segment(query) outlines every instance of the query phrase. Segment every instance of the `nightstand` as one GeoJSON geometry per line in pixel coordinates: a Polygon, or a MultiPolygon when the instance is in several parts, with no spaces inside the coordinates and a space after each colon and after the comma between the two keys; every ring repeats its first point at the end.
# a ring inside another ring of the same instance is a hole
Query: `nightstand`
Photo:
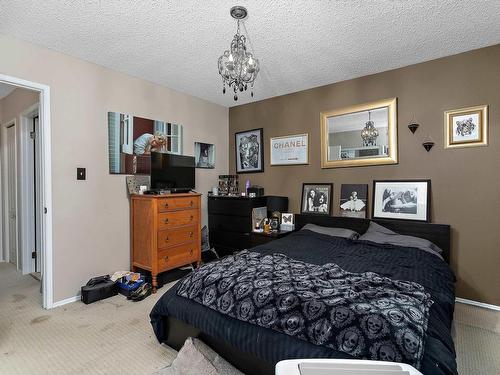
{"type": "Polygon", "coordinates": [[[262,232],[252,232],[250,235],[250,239],[251,247],[252,247],[268,243],[268,242],[273,241],[277,239],[283,238],[291,233],[293,233],[293,231],[279,231],[275,232],[266,233],[262,232]]]}

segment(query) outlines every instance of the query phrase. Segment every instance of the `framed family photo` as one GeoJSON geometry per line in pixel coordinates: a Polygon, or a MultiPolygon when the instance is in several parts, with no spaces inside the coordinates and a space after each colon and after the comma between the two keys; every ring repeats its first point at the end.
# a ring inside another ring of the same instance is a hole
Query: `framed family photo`
{"type": "Polygon", "coordinates": [[[486,105],[479,106],[447,111],[445,113],[445,148],[455,148],[465,147],[488,146],[488,106],[486,105]]]}
{"type": "Polygon", "coordinates": [[[263,138],[263,129],[259,128],[242,132],[235,133],[236,171],[238,173],[255,173],[264,171],[264,161],[263,138]]]}
{"type": "Polygon", "coordinates": [[[304,183],[302,189],[301,212],[303,214],[326,215],[331,215],[333,191],[333,184],[329,183],[304,183]]]}
{"type": "Polygon", "coordinates": [[[400,180],[398,181],[373,181],[372,218],[397,219],[430,222],[430,192],[431,184],[430,180],[400,180]]]}
{"type": "Polygon", "coordinates": [[[367,209],[368,189],[368,184],[341,184],[340,207],[340,216],[349,217],[366,218],[367,209]]]}

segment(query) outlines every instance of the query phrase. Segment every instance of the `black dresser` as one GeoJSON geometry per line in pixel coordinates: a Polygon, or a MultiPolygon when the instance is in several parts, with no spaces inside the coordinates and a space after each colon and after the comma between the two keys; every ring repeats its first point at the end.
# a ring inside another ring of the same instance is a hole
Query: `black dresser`
{"type": "Polygon", "coordinates": [[[279,202],[281,212],[286,212],[288,208],[288,197],[265,196],[252,198],[244,197],[208,196],[208,218],[210,245],[216,249],[220,256],[231,254],[236,250],[247,249],[256,245],[252,238],[252,208],[268,206],[268,210],[280,210],[271,206],[279,202]]]}

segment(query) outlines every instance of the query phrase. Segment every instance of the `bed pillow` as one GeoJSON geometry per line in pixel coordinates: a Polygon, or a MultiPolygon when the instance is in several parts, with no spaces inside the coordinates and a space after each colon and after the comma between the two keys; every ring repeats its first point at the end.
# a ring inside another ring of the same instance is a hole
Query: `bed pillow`
{"type": "Polygon", "coordinates": [[[325,227],[309,223],[305,225],[302,229],[310,230],[314,232],[331,236],[341,237],[349,239],[356,239],[359,237],[359,233],[349,229],[344,228],[330,227],[325,227]]]}
{"type": "Polygon", "coordinates": [[[420,249],[438,256],[442,259],[442,249],[435,245],[435,244],[428,240],[417,237],[405,235],[401,235],[390,230],[374,222],[370,222],[369,227],[365,234],[364,234],[357,239],[383,244],[390,244],[399,246],[419,248],[420,249]]]}

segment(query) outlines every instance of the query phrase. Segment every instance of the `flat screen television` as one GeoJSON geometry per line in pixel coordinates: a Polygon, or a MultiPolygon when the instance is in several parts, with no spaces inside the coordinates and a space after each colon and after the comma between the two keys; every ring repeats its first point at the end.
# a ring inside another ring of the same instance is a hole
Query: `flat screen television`
{"type": "Polygon", "coordinates": [[[151,152],[151,190],[169,190],[172,192],[186,192],[195,188],[195,158],[190,156],[185,156],[156,152],[151,152]]]}

